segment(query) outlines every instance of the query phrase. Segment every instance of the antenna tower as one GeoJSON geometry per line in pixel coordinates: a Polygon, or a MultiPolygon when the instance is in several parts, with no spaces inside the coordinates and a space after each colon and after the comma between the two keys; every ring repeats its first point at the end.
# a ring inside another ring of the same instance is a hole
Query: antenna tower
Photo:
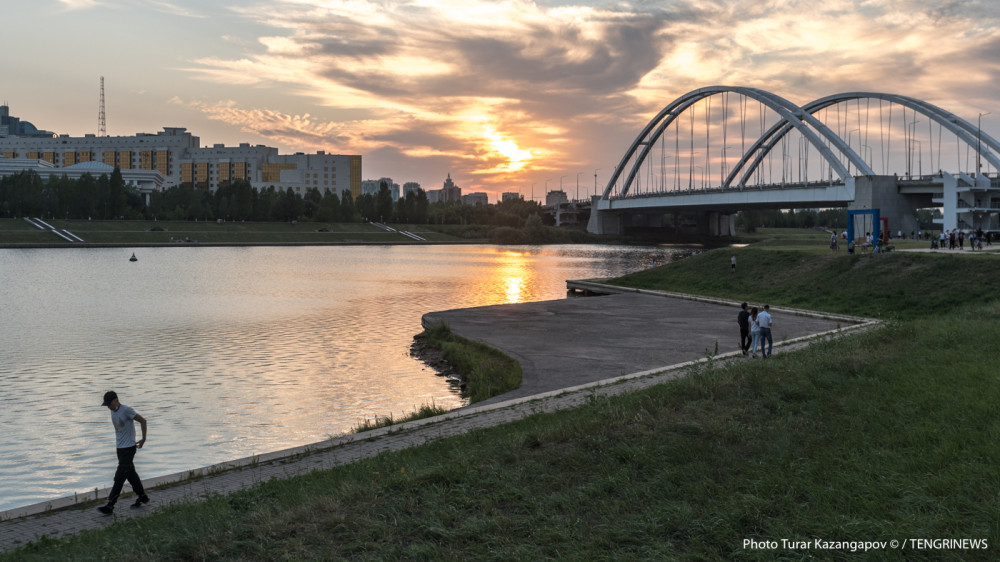
{"type": "Polygon", "coordinates": [[[98,137],[103,137],[107,136],[106,130],[105,107],[104,76],[100,76],[100,99],[99,114],[98,133],[98,137]]]}

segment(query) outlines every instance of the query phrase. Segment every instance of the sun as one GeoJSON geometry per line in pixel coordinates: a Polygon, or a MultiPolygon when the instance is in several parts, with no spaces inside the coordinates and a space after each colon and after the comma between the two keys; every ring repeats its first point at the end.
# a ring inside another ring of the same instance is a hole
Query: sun
{"type": "Polygon", "coordinates": [[[521,149],[513,139],[505,138],[491,127],[487,127],[484,132],[484,135],[492,152],[496,153],[506,158],[507,162],[497,167],[509,172],[518,171],[524,168],[533,156],[530,150],[521,149]]]}

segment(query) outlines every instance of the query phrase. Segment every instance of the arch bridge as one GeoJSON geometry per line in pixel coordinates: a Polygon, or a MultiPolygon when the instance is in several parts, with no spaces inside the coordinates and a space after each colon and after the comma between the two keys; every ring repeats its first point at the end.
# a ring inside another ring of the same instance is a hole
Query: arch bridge
{"type": "Polygon", "coordinates": [[[705,234],[734,234],[734,215],[741,210],[846,207],[853,210],[877,209],[889,220],[890,230],[917,231],[915,210],[934,206],[942,210],[941,229],[989,229],[994,216],[1000,213],[1000,142],[981,130],[981,113],[974,124],[930,103],[902,95],[872,92],[849,92],[827,96],[799,106],[775,94],[754,87],[712,86],[688,92],[667,105],[642,129],[625,152],[600,196],[595,196],[588,230],[597,233],[623,233],[631,227],[693,228],[705,234]]]}

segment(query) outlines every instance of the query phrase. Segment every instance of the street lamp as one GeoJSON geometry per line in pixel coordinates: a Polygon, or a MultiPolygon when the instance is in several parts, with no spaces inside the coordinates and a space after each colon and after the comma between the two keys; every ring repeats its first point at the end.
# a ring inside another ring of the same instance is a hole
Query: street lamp
{"type": "Polygon", "coordinates": [[[576,191],[575,200],[579,201],[579,182],[580,174],[583,172],[580,172],[576,173],[576,191]]]}
{"type": "Polygon", "coordinates": [[[915,128],[919,120],[914,119],[913,122],[908,124],[908,128],[912,129],[908,138],[909,144],[907,151],[907,178],[912,177],[912,149],[913,145],[916,141],[914,140],[915,134],[915,128]]]}
{"type": "Polygon", "coordinates": [[[601,170],[600,168],[594,170],[594,184],[595,190],[594,194],[596,197],[597,193],[597,180],[598,176],[597,172],[601,170]]]}
{"type": "Polygon", "coordinates": [[[981,120],[984,115],[989,115],[990,112],[983,113],[979,113],[977,132],[977,176],[981,174],[981,120]]]}
{"type": "Polygon", "coordinates": [[[917,143],[918,153],[918,178],[922,176],[922,145],[920,141],[913,140],[912,142],[917,143]]]}

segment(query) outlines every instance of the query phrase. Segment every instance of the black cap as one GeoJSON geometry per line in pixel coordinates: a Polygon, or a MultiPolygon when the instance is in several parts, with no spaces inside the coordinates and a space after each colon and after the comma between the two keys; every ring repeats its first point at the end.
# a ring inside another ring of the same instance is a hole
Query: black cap
{"type": "Polygon", "coordinates": [[[108,391],[104,394],[102,406],[109,406],[112,401],[118,398],[118,397],[115,391],[108,391]]]}

